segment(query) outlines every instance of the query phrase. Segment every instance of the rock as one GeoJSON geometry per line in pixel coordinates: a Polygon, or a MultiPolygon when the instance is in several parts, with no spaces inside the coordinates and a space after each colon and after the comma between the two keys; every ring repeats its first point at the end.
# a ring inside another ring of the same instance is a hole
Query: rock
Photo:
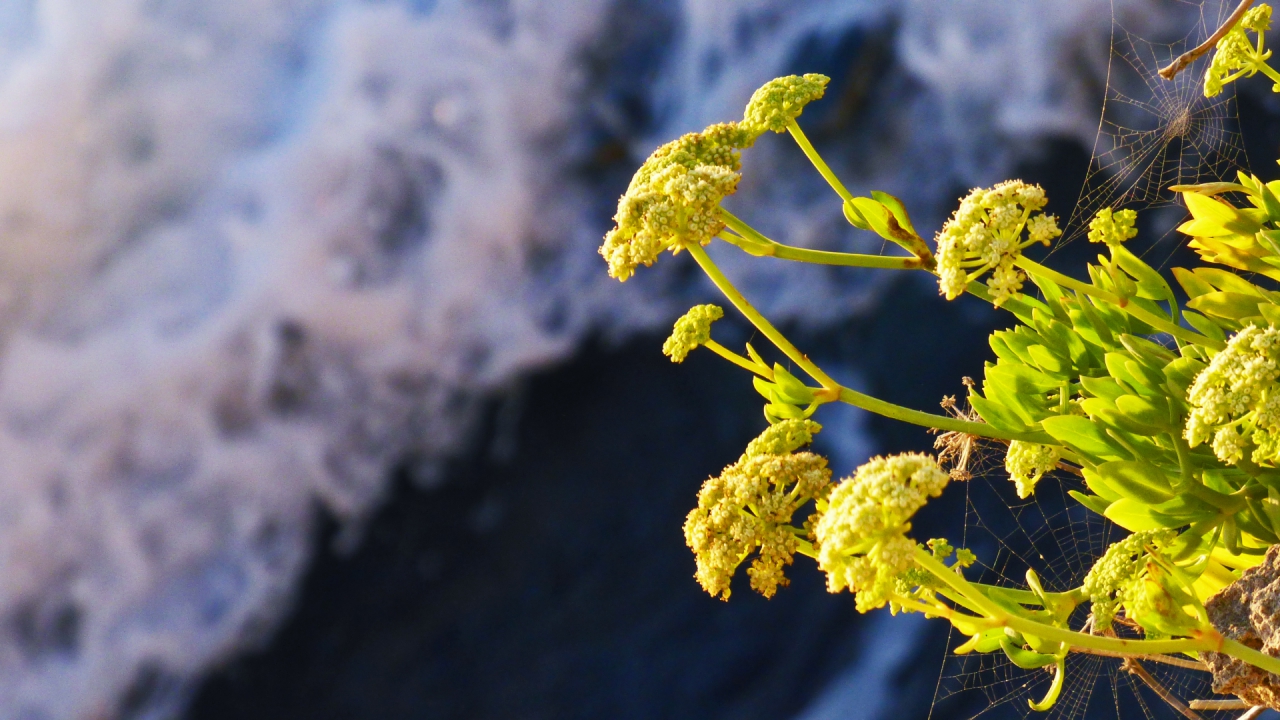
{"type": "MultiPolygon", "coordinates": [[[[1245,571],[1240,579],[1209,599],[1205,605],[1213,626],[1226,637],[1270,655],[1280,657],[1280,635],[1277,631],[1280,617],[1280,546],[1271,546],[1262,564],[1245,571]]],[[[1213,692],[1224,694],[1234,694],[1250,705],[1280,709],[1280,677],[1222,653],[1208,652],[1201,654],[1213,673],[1213,692]]]]}

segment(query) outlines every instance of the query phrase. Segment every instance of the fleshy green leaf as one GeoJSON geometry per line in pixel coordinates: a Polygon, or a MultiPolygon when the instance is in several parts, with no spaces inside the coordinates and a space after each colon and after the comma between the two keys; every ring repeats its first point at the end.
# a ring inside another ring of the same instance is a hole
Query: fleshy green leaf
{"type": "Polygon", "coordinates": [[[1129,498],[1150,504],[1160,504],[1175,497],[1167,477],[1156,468],[1148,463],[1140,461],[1114,461],[1098,465],[1096,471],[1105,481],[1107,485],[1113,489],[1124,498],[1129,498]]]}
{"type": "Polygon", "coordinates": [[[1121,498],[1109,506],[1104,514],[1109,519],[1124,528],[1132,532],[1178,527],[1180,523],[1175,519],[1156,512],[1148,505],[1142,502],[1128,498],[1121,498]]]}
{"type": "Polygon", "coordinates": [[[1088,456],[1099,460],[1112,459],[1131,459],[1129,453],[1100,431],[1096,425],[1085,417],[1068,415],[1047,418],[1040,422],[1044,430],[1055,439],[1074,450],[1088,456]]]}

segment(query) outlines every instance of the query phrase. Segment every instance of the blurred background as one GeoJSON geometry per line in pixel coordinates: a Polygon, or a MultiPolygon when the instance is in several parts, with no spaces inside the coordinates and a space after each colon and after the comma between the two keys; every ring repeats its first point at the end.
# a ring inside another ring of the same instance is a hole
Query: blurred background
{"type": "MultiPolygon", "coordinates": [[[[1107,98],[1123,92],[1155,110],[1124,116],[1124,126],[1156,139],[1161,169],[1190,149],[1227,150],[1210,167],[1228,175],[1248,160],[1268,180],[1280,145],[1280,107],[1261,80],[1202,112],[1192,92],[1165,90],[1146,73],[1169,47],[1133,45],[1117,66],[1116,37],[1198,42],[1223,14],[1218,4],[1169,0],[0,0],[0,719],[287,718],[924,718],[968,718],[989,706],[983,692],[940,692],[948,678],[977,686],[987,680],[944,672],[947,627],[915,617],[860,616],[801,558],[789,587],[767,602],[742,585],[725,604],[699,590],[680,527],[702,480],[732,461],[765,425],[760,400],[741,373],[703,352],[675,367],[658,350],[674,318],[717,295],[687,257],[667,258],[623,285],[608,279],[596,249],[632,172],[653,148],[679,134],[739,116],[753,89],[775,76],[818,71],[833,78],[825,99],[804,112],[801,125],[855,194],[880,189],[904,198],[922,234],[931,235],[967,189],[1016,176],[1045,185],[1059,218],[1069,218],[1082,187],[1104,187],[1125,135],[1098,122],[1107,98]],[[1180,111],[1193,112],[1195,134],[1165,132],[1180,111]]],[[[838,380],[902,404],[928,410],[982,370],[986,333],[1009,322],[983,305],[941,301],[928,277],[778,264],[721,247],[712,252],[750,297],[838,380]]],[[[747,154],[742,190],[726,204],[769,235],[807,247],[879,253],[880,239],[850,228],[828,188],[786,136],[768,136],[747,154]]],[[[929,449],[933,436],[845,408],[825,408],[819,446],[841,476],[875,453],[929,449]]],[[[934,536],[961,537],[989,499],[933,503],[918,523],[934,536]]],[[[1168,258],[1176,208],[1148,214],[1144,236],[1168,258]]],[[[733,317],[716,326],[726,346],[751,338],[733,317]]],[[[1090,255],[1078,242],[1058,254],[1065,265],[1090,255]]],[[[1025,715],[1021,699],[988,717],[1025,715]]]]}

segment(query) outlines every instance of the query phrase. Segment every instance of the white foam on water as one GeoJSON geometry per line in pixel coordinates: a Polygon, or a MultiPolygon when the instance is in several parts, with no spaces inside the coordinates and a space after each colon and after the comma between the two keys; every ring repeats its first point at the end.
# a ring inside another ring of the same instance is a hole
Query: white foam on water
{"type": "MultiPolygon", "coordinates": [[[[0,3],[0,440],[0,718],[162,717],[179,711],[191,682],[207,667],[269,631],[284,610],[307,556],[316,505],[353,522],[377,505],[391,465],[411,455],[429,461],[455,451],[473,430],[480,402],[520,376],[569,356],[592,331],[615,337],[659,328],[708,288],[681,286],[669,260],[622,287],[608,280],[594,251],[603,228],[589,210],[594,189],[577,179],[561,155],[591,93],[581,58],[616,18],[607,0],[407,3],[324,0],[7,0],[0,3]]],[[[1034,11],[1012,12],[1004,2],[934,3],[692,0],[672,9],[681,31],[654,97],[664,119],[653,136],[632,148],[637,161],[670,135],[736,116],[755,85],[794,68],[798,52],[859,25],[873,36],[896,27],[899,64],[877,79],[855,137],[818,138],[857,193],[875,187],[910,198],[924,228],[937,225],[957,185],[999,179],[1021,147],[1054,132],[1082,136],[1096,103],[1057,59],[1105,52],[1105,3],[1037,3],[1034,11]]],[[[854,235],[792,147],[767,140],[749,159],[742,204],[772,208],[753,222],[793,243],[876,250],[880,241],[854,235]]],[[[819,326],[874,308],[878,279],[752,261],[717,250],[728,267],[774,316],[819,326]]]]}

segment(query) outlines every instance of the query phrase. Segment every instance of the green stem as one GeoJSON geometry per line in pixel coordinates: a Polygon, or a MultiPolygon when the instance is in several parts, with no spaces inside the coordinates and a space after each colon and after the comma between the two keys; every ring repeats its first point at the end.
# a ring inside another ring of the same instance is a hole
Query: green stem
{"type": "Polygon", "coordinates": [[[1219,651],[1256,667],[1272,673],[1280,674],[1280,658],[1276,658],[1249,647],[1235,640],[1224,638],[1219,651]]]}
{"type": "Polygon", "coordinates": [[[859,254],[813,250],[778,244],[771,255],[781,259],[827,265],[887,269],[900,269],[905,270],[922,268],[923,264],[918,258],[859,254]]]}
{"type": "Polygon", "coordinates": [[[709,340],[704,343],[705,347],[721,357],[755,374],[772,379],[772,373],[768,367],[763,368],[753,361],[738,354],[726,348],[713,340],[709,340]]]}
{"type": "Polygon", "coordinates": [[[709,256],[703,247],[695,242],[683,245],[707,275],[733,305],[763,334],[789,358],[821,385],[825,388],[836,388],[840,386],[804,355],[761,314],[747,300],[728,279],[709,256]]]}
{"type": "Polygon", "coordinates": [[[1023,256],[1019,256],[1015,261],[1015,265],[1037,276],[1051,280],[1060,285],[1100,299],[1113,305],[1135,318],[1144,322],[1156,329],[1186,341],[1219,350],[1224,348],[1226,344],[1182,327],[1116,295],[1091,284],[1087,284],[1039,264],[1023,256]]]}
{"type": "Polygon", "coordinates": [[[853,197],[813,147],[794,119],[788,121],[787,128],[791,135],[814,166],[837,194],[846,202],[851,201],[853,197]]]}
{"type": "Polygon", "coordinates": [[[893,419],[929,428],[963,433],[995,439],[1008,440],[1019,440],[1044,444],[1056,444],[1056,441],[1044,433],[1017,433],[1001,430],[986,423],[973,422],[902,407],[846,387],[840,386],[839,391],[839,400],[859,408],[893,419]]]}
{"type": "Polygon", "coordinates": [[[1034,701],[1028,700],[1028,705],[1033,711],[1040,712],[1046,712],[1054,706],[1060,694],[1064,684],[1065,674],[1065,658],[1059,657],[1055,666],[1055,674],[1050,688],[1046,696],[1039,701],[1034,701]]]}
{"type": "Polygon", "coordinates": [[[1265,75],[1276,83],[1280,83],[1280,74],[1265,62],[1258,62],[1259,70],[1265,75]]]}
{"type": "Polygon", "coordinates": [[[950,600],[957,605],[963,607],[967,610],[974,613],[980,613],[981,611],[970,603],[964,596],[945,588],[935,590],[937,593],[950,600]]]}
{"type": "MultiPolygon", "coordinates": [[[[1048,625],[1009,613],[984,596],[966,580],[932,557],[930,553],[917,545],[915,553],[915,561],[966,598],[990,619],[1008,628],[1047,640],[1062,643],[1074,648],[1083,648],[1130,654],[1167,654],[1197,651],[1218,650],[1265,669],[1270,666],[1256,663],[1252,659],[1236,655],[1236,649],[1227,647],[1232,641],[1210,636],[1164,640],[1134,640],[1093,635],[1048,625]]],[[[1249,650],[1279,667],[1280,660],[1249,650]]]]}
{"type": "Polygon", "coordinates": [[[739,238],[728,234],[721,234],[720,238],[755,256],[763,256],[802,262],[827,265],[887,269],[920,269],[924,264],[916,257],[901,257],[859,254],[814,250],[785,245],[769,239],[722,207],[721,214],[726,225],[744,237],[739,238]]]}
{"type": "Polygon", "coordinates": [[[930,428],[959,432],[996,439],[1011,440],[1015,439],[1043,443],[1053,443],[1052,438],[1042,433],[1011,433],[997,429],[988,424],[968,421],[906,408],[839,385],[804,355],[757,310],[750,303],[728,279],[700,245],[691,243],[684,246],[712,281],[741,313],[788,357],[826,389],[838,391],[838,399],[843,402],[890,418],[930,428]]]}

